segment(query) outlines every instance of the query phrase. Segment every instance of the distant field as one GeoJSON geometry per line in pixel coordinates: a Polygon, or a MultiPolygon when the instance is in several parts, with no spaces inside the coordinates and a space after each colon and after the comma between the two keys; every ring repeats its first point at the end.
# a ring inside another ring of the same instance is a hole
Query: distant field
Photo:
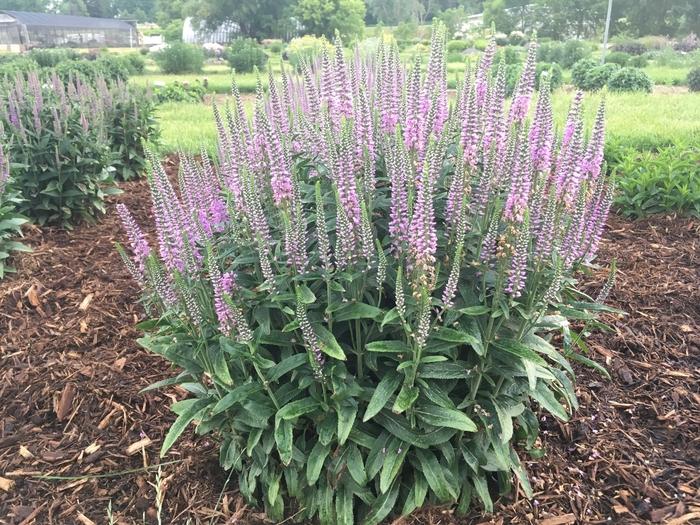
{"type": "MultiPolygon", "coordinates": [[[[607,98],[607,136],[609,142],[642,147],[651,146],[681,140],[691,140],[700,141],[700,94],[684,93],[656,94],[622,94],[608,93],[607,98]]],[[[196,153],[202,144],[209,150],[215,150],[216,134],[210,105],[201,104],[189,104],[176,103],[162,105],[157,112],[163,130],[161,152],[165,153],[180,150],[196,153]]],[[[573,92],[559,89],[554,95],[553,102],[557,125],[564,123],[573,92]]],[[[601,94],[588,94],[585,98],[584,109],[589,126],[593,119],[601,94]]]]}

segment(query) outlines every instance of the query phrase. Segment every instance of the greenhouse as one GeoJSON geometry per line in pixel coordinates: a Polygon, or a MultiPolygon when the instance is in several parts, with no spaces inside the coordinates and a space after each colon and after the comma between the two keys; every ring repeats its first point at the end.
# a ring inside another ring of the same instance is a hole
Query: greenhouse
{"type": "Polygon", "coordinates": [[[4,10],[0,10],[0,50],[16,52],[35,47],[133,47],[139,44],[138,33],[134,23],[115,19],[97,18],[4,10]]]}

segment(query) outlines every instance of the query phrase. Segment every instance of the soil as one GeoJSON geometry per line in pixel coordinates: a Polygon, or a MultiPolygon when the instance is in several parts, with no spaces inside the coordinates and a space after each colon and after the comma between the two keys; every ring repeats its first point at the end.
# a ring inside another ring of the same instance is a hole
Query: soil
{"type": "MultiPolygon", "coordinates": [[[[173,418],[167,406],[185,395],[176,389],[139,393],[147,385],[174,374],[163,360],[138,347],[135,323],[143,318],[136,287],[114,248],[114,241],[125,241],[112,204],[125,201],[142,225],[149,224],[149,193],[144,181],[124,183],[124,193],[112,200],[109,213],[98,226],[82,225],[70,231],[51,228],[29,229],[25,241],[35,249],[14,262],[20,271],[0,282],[0,524],[103,524],[157,523],[159,501],[163,523],[261,523],[265,517],[247,506],[218,466],[215,443],[188,430],[164,460],[157,457],[162,439],[173,418]]],[[[532,501],[517,493],[501,499],[494,514],[486,517],[477,509],[467,518],[458,519],[449,510],[433,508],[397,522],[409,524],[524,523],[556,525],[579,523],[700,523],[700,221],[674,217],[660,217],[632,222],[613,216],[600,252],[600,268],[584,278],[592,294],[605,282],[607,262],[617,257],[619,272],[609,303],[627,314],[604,316],[611,332],[595,332],[589,339],[590,356],[610,370],[610,381],[591,369],[578,368],[578,391],[581,407],[566,425],[542,416],[541,446],[547,452],[543,459],[528,458],[527,465],[536,494],[532,501]]]]}

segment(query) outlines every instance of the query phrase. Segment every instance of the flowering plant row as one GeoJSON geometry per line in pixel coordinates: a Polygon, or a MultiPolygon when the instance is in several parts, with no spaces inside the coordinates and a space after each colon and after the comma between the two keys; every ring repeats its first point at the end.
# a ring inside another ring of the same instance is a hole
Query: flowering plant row
{"type": "Polygon", "coordinates": [[[425,75],[418,61],[408,70],[401,64],[396,47],[382,46],[374,56],[345,56],[340,42],[312,64],[302,62],[300,74],[271,78],[267,94],[259,86],[253,118],[248,122],[235,84],[232,106],[214,110],[219,136],[217,167],[203,153],[201,163],[182,157],[178,192],[157,162],[150,178],[158,246],[153,248],[125,206],[118,209],[128,233],[129,247],[120,249],[131,272],[143,288],[153,319],[140,325],[147,333],[139,342],[181,368],[183,372],[152,387],[181,384],[192,396],[172,405],[177,418],[162,446],[163,455],[193,420],[199,434],[213,433],[220,441],[220,464],[237,472],[239,490],[250,501],[263,506],[272,521],[294,514],[300,519],[318,518],[321,523],[378,523],[390,514],[407,514],[426,504],[452,504],[465,513],[474,497],[490,511],[492,489],[508,490],[514,476],[528,495],[532,492],[518,453],[534,447],[539,423],[532,402],[563,421],[576,406],[571,359],[594,364],[576,351],[582,337],[571,330],[567,318],[590,319],[604,306],[576,289],[575,273],[594,259],[613,194],[602,169],[603,107],[588,139],[583,131],[580,94],[575,97],[562,137],[555,136],[549,88],[533,100],[536,47],[534,43],[510,104],[505,101],[505,64],[491,76],[495,45],[492,41],[473,74],[467,73],[454,102],[448,99],[444,29],[436,25],[425,75]]]}
{"type": "Polygon", "coordinates": [[[21,201],[16,192],[9,187],[10,166],[9,159],[5,156],[2,144],[0,142],[0,280],[4,277],[6,273],[13,272],[14,268],[5,264],[12,251],[29,251],[29,247],[14,239],[21,234],[21,226],[27,222],[26,218],[15,211],[15,207],[21,201]]]}
{"type": "Polygon", "coordinates": [[[136,93],[120,81],[110,84],[99,77],[93,86],[76,77],[65,83],[55,74],[44,83],[35,71],[24,76],[19,75],[0,84],[0,135],[13,162],[13,183],[23,198],[17,210],[41,224],[48,222],[68,224],[80,219],[94,219],[98,213],[104,213],[104,196],[118,191],[114,181],[115,175],[127,179],[144,170],[146,161],[142,142],[156,135],[151,101],[142,93],[136,93]]]}

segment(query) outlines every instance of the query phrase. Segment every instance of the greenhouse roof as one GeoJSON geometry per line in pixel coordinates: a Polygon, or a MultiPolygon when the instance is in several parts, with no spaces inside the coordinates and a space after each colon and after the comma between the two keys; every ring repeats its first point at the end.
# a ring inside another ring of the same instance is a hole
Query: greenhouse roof
{"type": "Polygon", "coordinates": [[[5,10],[0,10],[0,12],[8,15],[14,18],[20,23],[27,26],[46,26],[82,29],[109,29],[126,30],[133,29],[132,25],[122,20],[103,18],[99,18],[41,13],[5,10]]]}

